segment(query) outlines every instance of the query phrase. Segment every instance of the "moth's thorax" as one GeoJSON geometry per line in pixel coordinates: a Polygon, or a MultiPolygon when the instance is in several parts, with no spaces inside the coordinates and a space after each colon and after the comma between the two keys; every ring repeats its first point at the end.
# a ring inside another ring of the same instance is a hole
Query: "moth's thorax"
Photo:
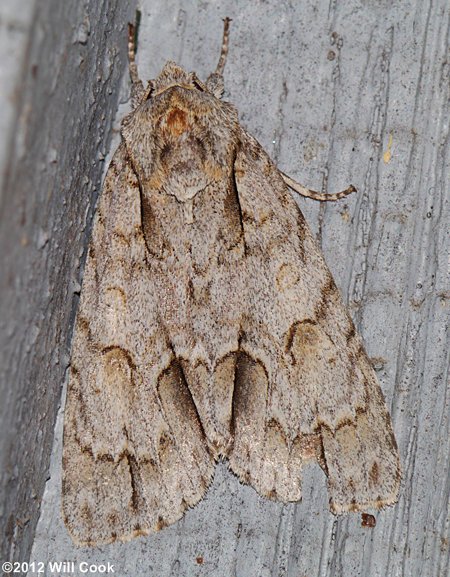
{"type": "Polygon", "coordinates": [[[203,86],[193,74],[188,74],[170,62],[152,84],[148,97],[124,121],[122,131],[123,139],[141,190],[144,231],[149,251],[160,259],[174,254],[180,260],[188,251],[199,268],[203,269],[208,259],[207,253],[221,252],[223,245],[234,246],[242,231],[240,222],[239,207],[233,184],[234,161],[239,144],[239,128],[236,111],[233,106],[218,99],[203,86]]]}
{"type": "Polygon", "coordinates": [[[124,120],[122,132],[125,143],[140,183],[149,189],[161,191],[173,196],[181,203],[191,200],[210,183],[223,181],[230,171],[238,139],[237,134],[238,129],[237,114],[233,106],[218,99],[192,74],[187,73],[173,63],[168,63],[157,79],[153,81],[147,99],[124,120]]]}
{"type": "Polygon", "coordinates": [[[155,120],[155,140],[154,169],[147,186],[152,189],[157,189],[175,197],[180,203],[188,202],[210,184],[222,180],[229,164],[229,157],[232,151],[232,142],[221,150],[214,146],[214,135],[208,125],[208,118],[210,110],[199,111],[188,88],[172,87],[159,97],[164,101],[157,107],[158,116],[155,120]]]}

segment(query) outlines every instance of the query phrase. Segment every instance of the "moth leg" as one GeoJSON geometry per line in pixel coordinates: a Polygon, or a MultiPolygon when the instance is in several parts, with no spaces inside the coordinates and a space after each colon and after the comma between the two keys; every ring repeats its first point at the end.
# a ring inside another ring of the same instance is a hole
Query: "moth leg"
{"type": "Polygon", "coordinates": [[[215,72],[208,77],[206,84],[207,89],[217,98],[221,98],[224,90],[224,82],[223,73],[228,53],[229,41],[229,26],[231,19],[227,17],[223,20],[224,26],[222,44],[220,56],[215,72]]]}
{"type": "Polygon", "coordinates": [[[357,190],[352,184],[346,189],[340,192],[328,194],[329,193],[320,193],[307,188],[298,183],[281,171],[279,171],[283,179],[287,186],[299,194],[305,197],[310,198],[314,200],[321,201],[336,201],[345,197],[352,193],[357,192],[357,190]]]}
{"type": "Polygon", "coordinates": [[[145,89],[143,83],[139,77],[137,66],[135,59],[136,51],[137,27],[133,24],[129,23],[128,28],[128,49],[129,69],[131,81],[132,82],[131,91],[132,108],[135,109],[141,100],[145,92],[145,89]]]}

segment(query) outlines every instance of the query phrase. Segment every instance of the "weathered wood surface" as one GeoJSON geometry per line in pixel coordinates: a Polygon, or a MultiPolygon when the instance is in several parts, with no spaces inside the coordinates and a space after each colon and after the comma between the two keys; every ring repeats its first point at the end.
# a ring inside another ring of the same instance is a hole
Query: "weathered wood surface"
{"type": "Polygon", "coordinates": [[[130,3],[89,1],[31,0],[20,2],[2,0],[0,10],[0,255],[0,538],[1,561],[26,559],[30,552],[48,470],[56,417],[66,370],[80,270],[80,258],[87,240],[86,227],[96,193],[100,187],[104,164],[102,155],[106,154],[126,59],[126,20],[135,13],[130,3]]]}
{"type": "MultiPolygon", "coordinates": [[[[144,1],[138,58],[141,76],[154,77],[169,58],[205,78],[217,62],[223,16],[232,17],[230,54],[225,73],[227,98],[238,107],[242,124],[257,137],[282,170],[311,187],[334,191],[355,183],[359,193],[335,205],[301,201],[302,210],[319,239],[336,280],[342,290],[374,362],[392,414],[403,463],[404,477],[399,505],[377,514],[376,528],[362,528],[359,514],[336,518],[328,512],[325,477],[317,467],[306,470],[302,503],[285,505],[267,501],[239,482],[222,463],[206,498],[175,525],[154,536],[92,550],[74,548],[62,524],[60,514],[60,457],[61,421],[57,425],[53,462],[31,560],[65,560],[114,563],[116,573],[127,577],[150,576],[328,577],[385,576],[447,577],[449,570],[449,332],[448,226],[449,220],[449,43],[450,9],[447,0],[396,2],[288,2],[269,0],[262,2],[185,2],[144,1]]],[[[37,287],[45,283],[36,272],[37,287]]]]}

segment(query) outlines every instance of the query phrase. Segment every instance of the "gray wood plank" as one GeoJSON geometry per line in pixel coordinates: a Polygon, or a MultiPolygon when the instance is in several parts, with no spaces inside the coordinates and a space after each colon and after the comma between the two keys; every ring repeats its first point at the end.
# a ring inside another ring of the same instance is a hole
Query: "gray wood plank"
{"type": "Polygon", "coordinates": [[[268,0],[259,2],[189,2],[144,0],[138,60],[142,77],[154,77],[169,58],[205,78],[217,62],[223,16],[232,17],[230,54],[225,72],[226,98],[238,107],[242,124],[256,136],[283,171],[313,188],[336,191],[353,182],[360,192],[334,206],[301,200],[301,207],[321,243],[328,262],[374,361],[392,414],[405,472],[399,505],[376,514],[377,524],[373,529],[362,528],[359,514],[336,518],[328,512],[325,478],[318,467],[305,471],[302,503],[285,505],[260,498],[251,488],[241,485],[223,463],[218,466],[214,482],[205,499],[176,524],[155,535],[95,549],[75,549],[60,519],[60,458],[61,416],[57,427],[52,466],[32,555],[33,560],[65,560],[114,563],[117,575],[175,576],[310,577],[403,576],[444,577],[449,574],[449,335],[448,225],[449,221],[449,6],[447,0],[390,2],[294,2],[268,0]]]}
{"type": "Polygon", "coordinates": [[[95,2],[29,0],[20,3],[3,0],[0,10],[0,125],[2,142],[0,146],[0,424],[0,557],[3,561],[27,559],[30,552],[49,465],[56,416],[68,360],[69,345],[79,285],[80,266],[87,235],[86,226],[96,192],[99,188],[122,76],[126,61],[126,20],[134,13],[129,4],[112,1],[95,2]]]}

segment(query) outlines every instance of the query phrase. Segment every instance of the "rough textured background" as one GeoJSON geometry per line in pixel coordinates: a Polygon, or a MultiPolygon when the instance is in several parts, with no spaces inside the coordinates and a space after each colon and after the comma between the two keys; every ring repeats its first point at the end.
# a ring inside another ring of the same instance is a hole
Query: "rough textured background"
{"type": "Polygon", "coordinates": [[[25,559],[29,556],[48,470],[55,420],[67,366],[74,311],[79,290],[80,262],[87,240],[92,204],[99,188],[122,76],[126,61],[126,22],[134,13],[132,6],[116,0],[95,1],[28,0],[20,3],[2,0],[0,10],[0,210],[0,311],[1,327],[0,350],[0,481],[1,560],[25,559]]]}
{"type": "MultiPolygon", "coordinates": [[[[404,477],[399,505],[377,514],[376,528],[362,528],[360,515],[337,518],[328,513],[325,477],[317,467],[306,470],[302,503],[286,505],[267,501],[240,483],[222,464],[205,499],[176,524],[153,536],[97,549],[75,549],[65,531],[60,518],[60,464],[61,416],[57,425],[52,465],[31,560],[111,562],[120,576],[297,577],[405,576],[446,577],[449,571],[450,428],[449,423],[449,287],[448,270],[449,244],[449,46],[450,8],[447,0],[366,1],[328,2],[323,1],[193,2],[144,0],[139,55],[141,77],[154,77],[169,57],[205,78],[217,63],[223,16],[233,17],[230,52],[225,74],[227,99],[237,104],[242,122],[286,172],[308,186],[335,192],[353,182],[360,192],[337,205],[301,201],[302,209],[319,239],[336,280],[348,302],[376,368],[391,411],[403,461],[404,477]]],[[[25,392],[18,394],[48,396],[52,411],[33,416],[48,433],[61,380],[64,370],[66,347],[55,347],[54,331],[63,344],[70,334],[67,322],[70,299],[61,302],[62,286],[71,296],[80,252],[87,238],[83,230],[91,189],[81,178],[70,185],[78,204],[62,207],[63,198],[51,192],[70,188],[55,180],[48,196],[39,179],[34,182],[43,204],[33,226],[27,220],[23,230],[43,230],[50,237],[37,235],[32,250],[40,254],[58,242],[59,249],[36,258],[25,270],[21,298],[30,299],[14,317],[20,333],[27,331],[28,355],[12,332],[8,365],[20,373],[29,365],[29,355],[42,355],[31,382],[14,376],[25,392]],[[43,334],[34,329],[36,316],[42,319],[43,334]]],[[[97,143],[99,127],[88,118],[77,119],[79,130],[85,130],[85,144],[79,148],[87,174],[105,147],[97,143]]],[[[42,156],[50,155],[43,168],[56,171],[51,150],[67,146],[74,130],[33,141],[42,156]]],[[[102,4],[97,26],[91,19],[90,43],[104,51],[111,40],[102,33],[107,20],[118,18],[102,4]]],[[[19,448],[32,454],[43,444],[37,429],[29,431],[30,407],[26,405],[26,434],[19,448]]],[[[23,487],[42,483],[42,477],[33,469],[30,458],[15,474],[23,487]]],[[[20,252],[22,231],[14,221],[15,241],[2,239],[2,250],[20,252]]],[[[80,47],[58,37],[54,39],[71,47],[66,56],[75,59],[80,47]]],[[[100,52],[88,61],[87,68],[109,61],[100,52]]],[[[99,106],[105,74],[91,103],[99,106]]],[[[56,81],[52,70],[43,62],[43,71],[56,81]]],[[[33,191],[29,191],[22,203],[34,201],[33,191]]],[[[64,71],[67,83],[74,67],[64,71]]],[[[54,114],[53,123],[64,121],[54,114]]]]}

